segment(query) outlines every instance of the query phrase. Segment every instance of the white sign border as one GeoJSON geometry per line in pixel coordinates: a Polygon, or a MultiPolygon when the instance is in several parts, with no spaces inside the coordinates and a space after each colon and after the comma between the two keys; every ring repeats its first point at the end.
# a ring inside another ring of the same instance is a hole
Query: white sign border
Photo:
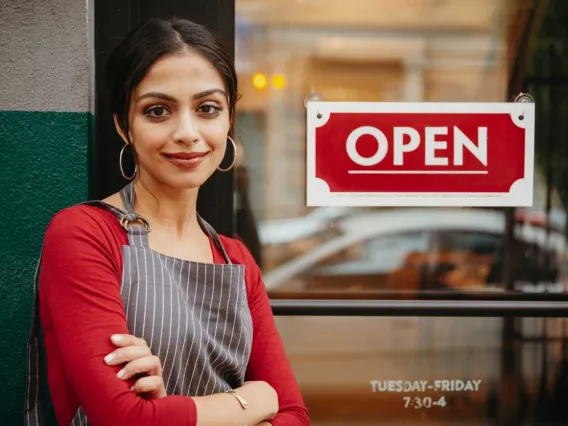
{"type": "Polygon", "coordinates": [[[339,206],[426,207],[529,207],[533,205],[535,104],[518,102],[484,103],[459,102],[455,103],[371,102],[336,102],[312,101],[307,103],[307,139],[306,198],[307,206],[313,207],[322,206],[339,206]],[[528,132],[525,141],[525,164],[524,179],[517,180],[511,187],[509,193],[476,193],[472,194],[462,193],[371,193],[353,192],[331,193],[326,182],[315,177],[315,153],[316,129],[327,122],[331,113],[433,113],[510,114],[513,122],[519,127],[534,130],[528,132]],[[519,115],[523,115],[523,120],[519,120],[519,115]]]}

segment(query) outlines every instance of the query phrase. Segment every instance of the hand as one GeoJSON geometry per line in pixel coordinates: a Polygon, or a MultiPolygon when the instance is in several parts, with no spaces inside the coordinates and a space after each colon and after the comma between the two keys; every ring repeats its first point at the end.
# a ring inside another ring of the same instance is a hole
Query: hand
{"type": "Polygon", "coordinates": [[[125,364],[123,368],[118,372],[117,376],[123,380],[127,380],[137,375],[145,375],[137,379],[131,390],[135,392],[155,399],[167,396],[163,380],[161,363],[158,357],[153,355],[145,340],[131,335],[114,335],[110,337],[112,342],[118,348],[105,357],[105,361],[108,365],[113,366],[125,364]]]}

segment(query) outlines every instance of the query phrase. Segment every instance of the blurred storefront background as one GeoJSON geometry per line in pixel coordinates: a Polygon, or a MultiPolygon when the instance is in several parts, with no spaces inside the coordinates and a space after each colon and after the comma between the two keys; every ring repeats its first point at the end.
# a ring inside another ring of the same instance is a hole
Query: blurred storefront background
{"type": "MultiPolygon", "coordinates": [[[[243,96],[238,105],[236,132],[243,158],[237,178],[240,211],[237,225],[263,270],[271,298],[364,299],[456,299],[567,300],[566,211],[568,204],[568,31],[568,1],[535,0],[236,0],[236,62],[243,96]],[[305,96],[313,90],[330,101],[504,102],[523,90],[535,97],[537,112],[535,203],[531,209],[351,208],[307,208],[305,204],[306,149],[305,96]]],[[[436,424],[515,425],[568,424],[568,417],[561,398],[568,396],[567,324],[564,319],[518,318],[332,318],[278,317],[277,322],[312,413],[314,425],[436,424]],[[432,382],[433,392],[380,392],[378,382],[391,380],[432,382]],[[443,391],[434,385],[436,380],[481,380],[478,389],[443,391]],[[444,396],[445,406],[431,405],[444,396]]]]}

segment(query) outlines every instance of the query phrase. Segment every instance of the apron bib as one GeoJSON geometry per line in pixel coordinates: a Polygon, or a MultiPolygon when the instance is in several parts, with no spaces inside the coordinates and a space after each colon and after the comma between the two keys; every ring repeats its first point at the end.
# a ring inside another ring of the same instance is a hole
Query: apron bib
{"type": "MultiPolygon", "coordinates": [[[[244,278],[245,266],[232,264],[215,230],[198,216],[200,225],[223,256],[226,264],[214,264],[188,261],[167,256],[150,249],[148,242],[149,223],[133,210],[135,196],[133,184],[129,183],[120,193],[126,212],[104,203],[96,201],[83,203],[112,211],[128,234],[128,245],[122,246],[123,270],[120,290],[128,327],[131,334],[145,339],[154,355],[158,356],[162,363],[164,384],[168,395],[202,396],[222,392],[240,386],[243,382],[250,355],[252,339],[252,324],[244,278]]],[[[39,383],[41,379],[39,341],[39,274],[41,258],[35,276],[35,305],[28,347],[28,372],[26,394],[26,425],[42,425],[42,418],[39,383]]],[[[88,425],[88,419],[80,407],[71,424],[75,426],[88,425]]]]}

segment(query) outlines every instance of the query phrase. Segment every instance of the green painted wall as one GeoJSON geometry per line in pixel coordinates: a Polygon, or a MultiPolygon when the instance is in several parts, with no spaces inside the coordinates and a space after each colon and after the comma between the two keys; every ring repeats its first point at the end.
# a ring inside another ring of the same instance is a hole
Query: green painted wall
{"type": "Polygon", "coordinates": [[[21,425],[23,420],[26,352],[33,302],[33,277],[35,265],[40,251],[43,233],[51,217],[56,211],[87,199],[88,193],[88,152],[93,126],[92,115],[88,113],[58,112],[0,111],[0,221],[1,225],[0,264],[0,358],[2,365],[0,369],[0,422],[2,426],[21,425]]]}

